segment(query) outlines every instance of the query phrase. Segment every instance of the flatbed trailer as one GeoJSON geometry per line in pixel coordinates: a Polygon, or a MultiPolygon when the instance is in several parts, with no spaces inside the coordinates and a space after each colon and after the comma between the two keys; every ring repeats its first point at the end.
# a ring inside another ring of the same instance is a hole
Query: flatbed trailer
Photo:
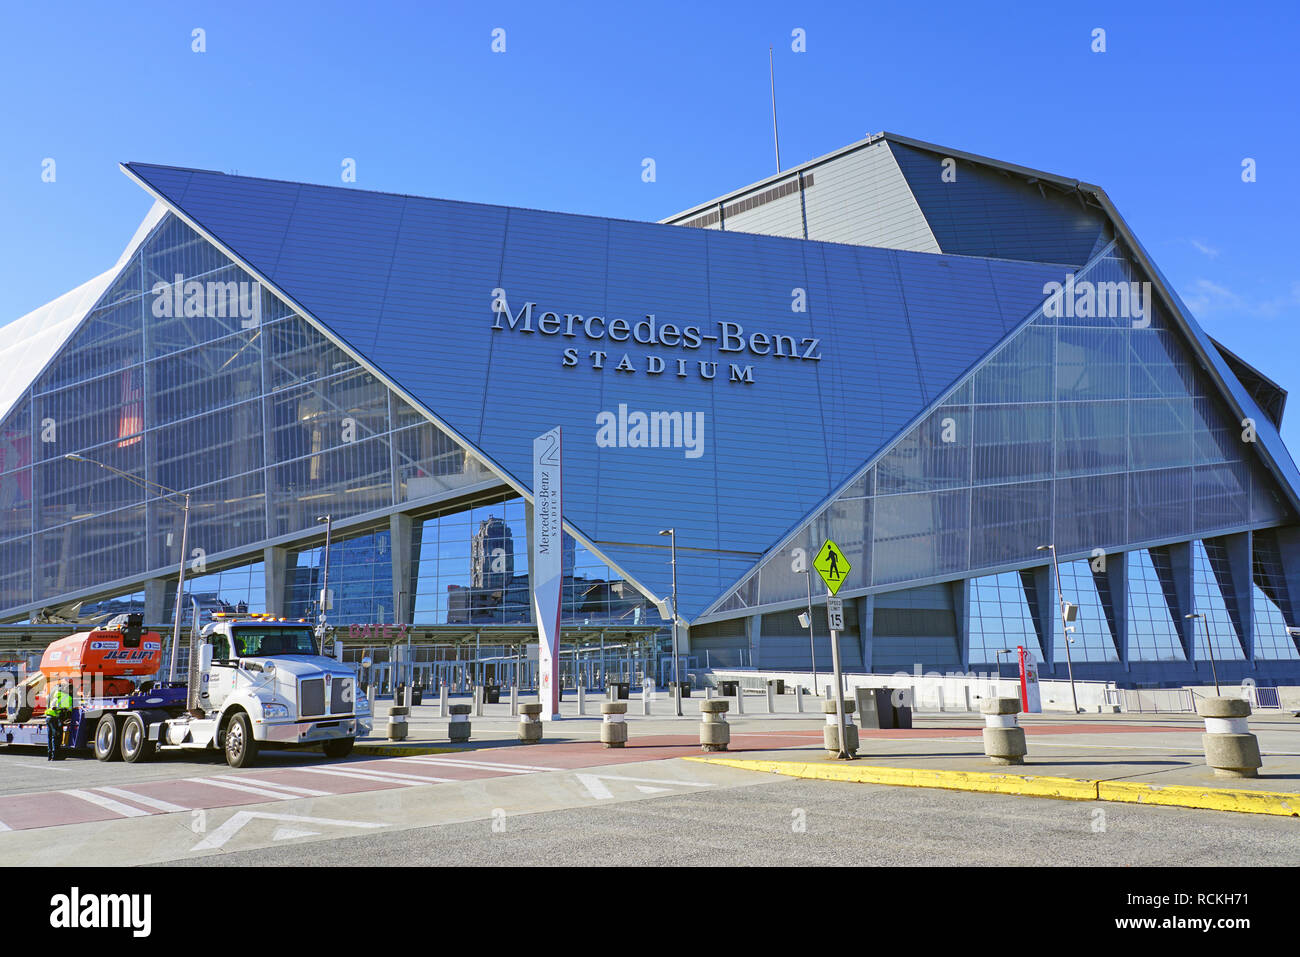
{"type": "MultiPolygon", "coordinates": [[[[71,752],[94,751],[96,737],[102,718],[110,718],[116,725],[112,739],[117,753],[102,756],[110,760],[117,757],[131,763],[149,757],[156,742],[149,740],[149,725],[182,715],[186,708],[187,688],[184,683],[162,683],[124,695],[85,699],[77,703],[63,723],[61,747],[71,752]]],[[[48,729],[43,712],[21,722],[0,722],[0,739],[6,745],[48,747],[48,729]]]]}

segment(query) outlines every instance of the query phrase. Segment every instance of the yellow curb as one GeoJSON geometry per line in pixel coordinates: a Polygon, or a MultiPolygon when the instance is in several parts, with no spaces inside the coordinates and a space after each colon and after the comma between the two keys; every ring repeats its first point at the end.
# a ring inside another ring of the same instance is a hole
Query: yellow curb
{"type": "Polygon", "coordinates": [[[1099,782],[1099,798],[1103,800],[1130,803],[1171,806],[1287,816],[1300,817],[1300,794],[1292,794],[1241,789],[1215,788],[1176,785],[1156,786],[1132,782],[1104,782],[1099,782]]]}
{"type": "Polygon", "coordinates": [[[688,760],[726,765],[737,768],[775,773],[802,778],[916,787],[926,787],[978,792],[1026,795],[1072,800],[1097,800],[1097,781],[1054,777],[942,770],[883,767],[854,764],[808,763],[689,757],[688,760]]]}
{"type": "Polygon", "coordinates": [[[810,763],[689,756],[688,760],[801,778],[1032,796],[1072,800],[1093,800],[1300,817],[1300,794],[1178,785],[1160,786],[1131,782],[1119,782],[979,772],[870,766],[851,763],[810,763]]]}

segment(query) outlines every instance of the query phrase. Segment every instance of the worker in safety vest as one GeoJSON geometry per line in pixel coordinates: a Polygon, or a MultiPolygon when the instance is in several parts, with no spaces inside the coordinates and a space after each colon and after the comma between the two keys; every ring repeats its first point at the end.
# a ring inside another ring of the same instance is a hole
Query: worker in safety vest
{"type": "Polygon", "coordinates": [[[68,683],[60,682],[51,693],[46,706],[46,717],[48,741],[48,761],[60,760],[59,745],[61,739],[63,722],[71,716],[73,702],[68,683]]]}

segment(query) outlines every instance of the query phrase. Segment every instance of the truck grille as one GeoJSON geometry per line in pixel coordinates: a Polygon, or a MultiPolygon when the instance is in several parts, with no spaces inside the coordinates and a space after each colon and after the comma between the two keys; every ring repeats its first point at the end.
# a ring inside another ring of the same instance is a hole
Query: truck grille
{"type": "Polygon", "coordinates": [[[299,712],[301,717],[316,717],[325,715],[325,701],[324,678],[313,678],[301,681],[299,689],[299,712]]]}
{"type": "Polygon", "coordinates": [[[350,691],[353,681],[349,678],[341,678],[335,677],[331,684],[330,707],[330,714],[346,714],[351,713],[353,706],[350,691]]]}

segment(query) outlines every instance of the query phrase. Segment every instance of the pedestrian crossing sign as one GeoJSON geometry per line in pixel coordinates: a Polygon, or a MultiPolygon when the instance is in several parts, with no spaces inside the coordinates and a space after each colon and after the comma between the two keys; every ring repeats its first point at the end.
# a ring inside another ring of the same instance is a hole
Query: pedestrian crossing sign
{"type": "Polygon", "coordinates": [[[833,540],[827,539],[818,554],[813,564],[825,583],[830,595],[835,595],[846,578],[851,568],[850,563],[833,540]]]}

